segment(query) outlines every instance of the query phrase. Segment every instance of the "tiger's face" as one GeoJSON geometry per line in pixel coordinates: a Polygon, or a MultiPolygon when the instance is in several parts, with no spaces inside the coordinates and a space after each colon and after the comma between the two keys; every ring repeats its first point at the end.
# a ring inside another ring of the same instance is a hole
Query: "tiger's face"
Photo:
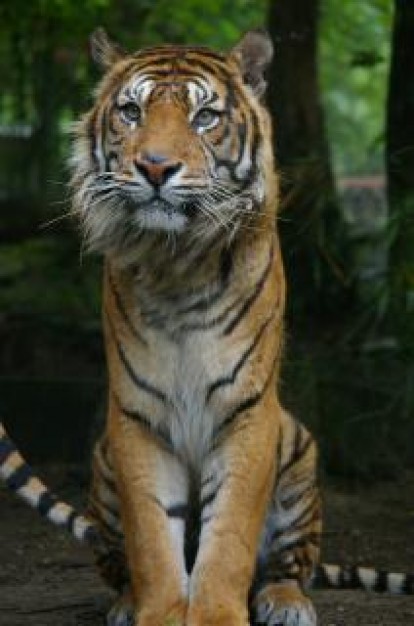
{"type": "Polygon", "coordinates": [[[271,46],[263,33],[252,32],[227,56],[203,48],[168,46],[150,49],[131,55],[123,55],[100,30],[93,40],[93,54],[108,70],[98,92],[95,105],[79,124],[73,160],[74,168],[75,209],[80,213],[91,248],[105,252],[131,246],[147,231],[179,235],[190,231],[205,237],[225,228],[234,231],[241,222],[258,212],[265,196],[266,168],[271,160],[271,141],[267,115],[259,100],[264,89],[263,70],[271,58],[271,46]]]}

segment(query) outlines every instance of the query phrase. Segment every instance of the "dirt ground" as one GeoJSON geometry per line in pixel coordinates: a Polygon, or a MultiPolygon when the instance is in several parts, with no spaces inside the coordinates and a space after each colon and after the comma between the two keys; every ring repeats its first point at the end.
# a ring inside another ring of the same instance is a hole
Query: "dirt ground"
{"type": "MultiPolygon", "coordinates": [[[[111,603],[111,594],[103,585],[95,572],[88,550],[42,520],[14,497],[0,489],[0,626],[88,626],[103,625],[105,612],[111,603]]],[[[325,526],[323,556],[325,561],[372,565],[395,570],[414,571],[414,474],[397,483],[383,483],[354,490],[329,487],[325,489],[325,526]]],[[[414,597],[394,597],[351,591],[316,591],[312,594],[317,607],[320,626],[414,626],[414,597]]],[[[81,504],[81,491],[86,492],[83,476],[73,469],[47,468],[42,473],[53,485],[56,491],[74,503],[81,504]]]]}

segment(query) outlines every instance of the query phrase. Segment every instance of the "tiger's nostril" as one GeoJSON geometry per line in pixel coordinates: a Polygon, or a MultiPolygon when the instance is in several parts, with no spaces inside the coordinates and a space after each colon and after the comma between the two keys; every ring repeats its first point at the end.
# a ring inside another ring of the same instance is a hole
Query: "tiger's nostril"
{"type": "Polygon", "coordinates": [[[172,162],[162,155],[144,153],[140,158],[133,161],[138,172],[146,178],[150,183],[156,187],[158,187],[166,183],[168,179],[180,170],[182,166],[182,162],[172,162]]]}

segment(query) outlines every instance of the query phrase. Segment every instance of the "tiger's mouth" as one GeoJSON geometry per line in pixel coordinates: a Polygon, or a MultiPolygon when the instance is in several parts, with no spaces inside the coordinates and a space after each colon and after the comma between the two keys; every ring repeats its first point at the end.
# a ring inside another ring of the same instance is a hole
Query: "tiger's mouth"
{"type": "Polygon", "coordinates": [[[195,217],[198,213],[196,203],[191,201],[186,201],[175,199],[172,201],[155,194],[150,199],[139,199],[128,194],[126,206],[129,214],[138,225],[141,228],[152,230],[181,231],[186,227],[189,221],[195,217]]]}

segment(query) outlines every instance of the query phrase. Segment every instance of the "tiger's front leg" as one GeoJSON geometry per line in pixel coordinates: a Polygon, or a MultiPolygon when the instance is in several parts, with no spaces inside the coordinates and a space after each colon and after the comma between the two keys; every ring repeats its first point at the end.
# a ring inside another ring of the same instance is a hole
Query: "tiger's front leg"
{"type": "Polygon", "coordinates": [[[259,538],[274,479],[275,463],[274,453],[278,431],[277,418],[269,419],[268,415],[278,415],[273,391],[262,398],[260,405],[234,415],[234,421],[229,425],[224,424],[214,449],[207,460],[203,469],[201,488],[201,528],[199,548],[190,583],[188,626],[244,626],[248,624],[248,595],[253,575],[259,538]]]}
{"type": "Polygon", "coordinates": [[[125,535],[126,553],[130,576],[135,624],[142,626],[176,626],[184,624],[187,607],[188,581],[184,557],[184,517],[182,513],[185,509],[188,496],[188,482],[186,473],[180,462],[174,457],[157,437],[131,418],[123,414],[115,404],[111,405],[108,423],[108,437],[111,447],[121,509],[122,524],[125,535]]]}

